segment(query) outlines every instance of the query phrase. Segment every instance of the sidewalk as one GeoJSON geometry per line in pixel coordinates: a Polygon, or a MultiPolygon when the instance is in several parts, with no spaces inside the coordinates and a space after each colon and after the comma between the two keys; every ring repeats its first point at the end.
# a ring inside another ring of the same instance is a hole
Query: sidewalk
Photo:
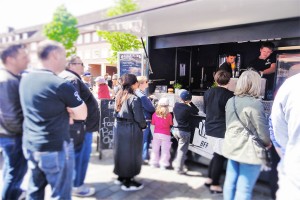
{"type": "MultiPolygon", "coordinates": [[[[162,170],[158,168],[154,169],[147,165],[143,165],[140,175],[135,178],[145,184],[143,190],[132,192],[128,192],[122,191],[118,185],[114,185],[113,181],[117,177],[113,172],[113,155],[112,150],[102,150],[103,155],[101,160],[98,159],[98,153],[96,152],[94,146],[86,179],[86,184],[96,188],[96,193],[94,197],[84,198],[85,200],[104,199],[120,200],[121,199],[141,199],[145,200],[164,199],[207,199],[219,200],[223,199],[221,194],[210,194],[209,190],[204,185],[204,183],[208,167],[193,163],[188,163],[188,168],[189,170],[187,175],[178,175],[172,170],[162,170]]],[[[253,200],[270,200],[269,189],[265,184],[257,183],[254,190],[253,200]]],[[[50,187],[48,186],[46,194],[46,199],[49,199],[49,195],[50,187]]],[[[74,200],[84,199],[77,197],[73,197],[74,200]]],[[[2,166],[2,158],[0,155],[0,163],[2,166]]],[[[2,169],[0,166],[0,173],[2,173],[2,169]]],[[[25,183],[23,187],[27,187],[25,183]]]]}

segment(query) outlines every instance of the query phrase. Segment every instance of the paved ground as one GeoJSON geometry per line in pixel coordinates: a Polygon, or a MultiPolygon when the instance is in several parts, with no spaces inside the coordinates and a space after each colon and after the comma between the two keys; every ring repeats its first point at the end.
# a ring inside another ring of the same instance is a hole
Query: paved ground
{"type": "MultiPolygon", "coordinates": [[[[98,160],[98,153],[96,152],[95,147],[92,155],[86,180],[87,185],[91,186],[96,188],[97,192],[94,197],[84,198],[85,200],[96,199],[110,199],[114,200],[125,199],[144,199],[148,200],[157,199],[212,199],[217,200],[222,199],[222,195],[217,194],[211,195],[207,188],[204,185],[205,177],[207,172],[207,168],[208,167],[193,163],[188,163],[188,167],[189,171],[187,175],[179,175],[171,170],[166,170],[154,169],[147,165],[143,165],[141,173],[136,179],[139,181],[143,182],[145,187],[142,190],[134,192],[126,192],[121,190],[120,186],[114,185],[113,181],[117,177],[113,173],[113,167],[112,150],[104,150],[102,160],[98,160]]],[[[268,200],[270,199],[268,187],[263,183],[257,183],[255,187],[253,199],[258,200],[268,200]]],[[[47,192],[46,199],[49,199],[49,192],[50,188],[47,188],[47,192]]],[[[78,200],[83,198],[74,197],[73,199],[78,200]]],[[[1,166],[2,158],[0,155],[0,162],[1,166]]],[[[2,168],[0,167],[1,174],[2,173],[2,168]]],[[[27,187],[25,183],[23,187],[27,187]]],[[[1,189],[1,183],[0,185],[0,191],[1,189]]]]}

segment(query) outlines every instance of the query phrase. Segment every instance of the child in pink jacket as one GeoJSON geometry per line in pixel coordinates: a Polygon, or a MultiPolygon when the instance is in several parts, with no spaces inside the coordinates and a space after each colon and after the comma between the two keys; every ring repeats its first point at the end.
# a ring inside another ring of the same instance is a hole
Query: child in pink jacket
{"type": "Polygon", "coordinates": [[[173,124],[172,117],[172,116],[169,112],[169,102],[167,98],[161,98],[158,103],[158,105],[155,113],[153,114],[151,124],[155,126],[154,131],[152,143],[152,152],[150,156],[150,159],[149,164],[154,167],[159,167],[159,165],[161,169],[165,169],[170,166],[170,150],[172,142],[171,141],[170,129],[173,124]]]}

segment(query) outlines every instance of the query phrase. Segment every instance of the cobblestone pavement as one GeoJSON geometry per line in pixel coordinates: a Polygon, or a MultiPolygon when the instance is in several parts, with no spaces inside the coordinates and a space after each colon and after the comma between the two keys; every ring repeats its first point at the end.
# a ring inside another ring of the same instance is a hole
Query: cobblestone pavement
{"type": "MultiPolygon", "coordinates": [[[[142,190],[133,192],[126,192],[121,190],[119,186],[113,183],[116,177],[113,173],[113,165],[112,150],[104,150],[102,159],[98,160],[98,153],[96,152],[94,146],[94,150],[92,154],[86,179],[86,183],[88,186],[95,187],[96,193],[93,197],[85,198],[85,200],[104,199],[110,199],[114,200],[125,199],[131,200],[140,199],[150,200],[155,199],[204,199],[208,200],[211,199],[216,200],[223,199],[221,194],[210,194],[209,190],[204,185],[204,183],[208,167],[193,163],[188,163],[188,171],[187,175],[178,175],[172,170],[162,170],[158,168],[152,168],[147,165],[143,165],[141,173],[135,178],[144,184],[144,188],[142,190]]],[[[254,190],[253,200],[271,200],[268,187],[263,183],[257,183],[254,190]]],[[[46,195],[46,199],[49,199],[49,193],[50,189],[48,185],[46,195]]],[[[74,200],[84,199],[83,198],[73,197],[74,200]]],[[[2,167],[2,158],[0,155],[0,163],[2,167]]],[[[25,189],[27,184],[22,184],[25,189]]],[[[0,170],[2,174],[2,169],[0,166],[0,170]]],[[[0,188],[1,190],[1,183],[0,188]]]]}

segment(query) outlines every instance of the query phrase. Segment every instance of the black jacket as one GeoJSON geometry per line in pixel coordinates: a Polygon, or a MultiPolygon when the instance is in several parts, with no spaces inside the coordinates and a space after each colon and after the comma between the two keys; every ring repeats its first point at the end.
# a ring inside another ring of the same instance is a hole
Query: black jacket
{"type": "Polygon", "coordinates": [[[20,76],[16,76],[5,69],[0,69],[0,92],[1,90],[0,97],[0,136],[12,136],[21,135],[22,131],[23,115],[19,97],[19,90],[20,76]]]}
{"type": "Polygon", "coordinates": [[[74,72],[70,70],[66,70],[59,74],[59,76],[71,82],[77,90],[78,91],[81,98],[85,103],[87,107],[88,113],[88,115],[86,121],[86,131],[89,132],[99,131],[99,127],[100,113],[97,100],[95,99],[93,95],[89,89],[86,85],[81,79],[79,75],[74,72]]]}
{"type": "Polygon", "coordinates": [[[222,87],[215,87],[217,88],[212,88],[205,92],[204,97],[204,112],[206,113],[206,117],[205,126],[206,134],[210,136],[220,138],[224,138],[225,133],[226,129],[225,114],[225,107],[228,100],[229,99],[234,96],[233,92],[229,91],[229,90],[222,87]]]}
{"type": "Polygon", "coordinates": [[[193,115],[197,115],[199,111],[199,109],[191,102],[190,101],[190,106],[184,103],[182,103],[176,102],[174,108],[173,107],[174,121],[174,128],[177,128],[182,131],[190,132],[192,128],[191,125],[191,120],[193,115]]]}

